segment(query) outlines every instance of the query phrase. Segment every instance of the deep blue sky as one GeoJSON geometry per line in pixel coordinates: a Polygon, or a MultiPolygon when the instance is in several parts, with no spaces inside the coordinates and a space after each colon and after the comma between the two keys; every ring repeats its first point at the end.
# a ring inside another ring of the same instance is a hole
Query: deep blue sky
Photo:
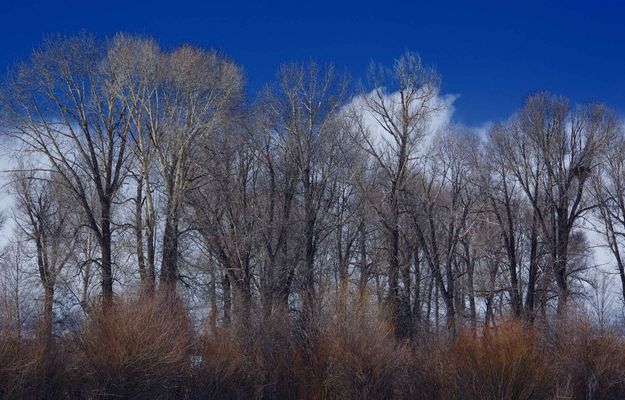
{"type": "Polygon", "coordinates": [[[315,59],[321,62],[331,61],[357,79],[363,76],[371,59],[389,64],[406,49],[418,51],[425,62],[436,67],[443,77],[443,92],[461,95],[456,102],[456,120],[475,127],[485,122],[504,118],[518,108],[526,95],[536,90],[548,90],[568,96],[575,102],[604,101],[616,109],[621,115],[625,114],[625,2],[612,0],[590,1],[535,1],[449,2],[437,1],[400,3],[388,0],[376,2],[292,2],[188,1],[37,1],[3,0],[0,6],[0,69],[26,55],[46,33],[75,33],[82,30],[101,35],[111,35],[119,30],[152,35],[168,48],[184,42],[223,50],[244,66],[251,89],[255,89],[274,77],[277,66],[284,61],[315,59]]]}

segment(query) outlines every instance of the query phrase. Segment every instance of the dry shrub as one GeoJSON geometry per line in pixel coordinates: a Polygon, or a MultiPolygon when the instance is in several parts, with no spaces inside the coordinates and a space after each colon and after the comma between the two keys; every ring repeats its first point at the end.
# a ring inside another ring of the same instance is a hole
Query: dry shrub
{"type": "Polygon", "coordinates": [[[193,380],[191,386],[191,398],[216,400],[239,399],[251,399],[255,397],[255,373],[244,341],[235,329],[219,329],[201,339],[196,353],[193,358],[193,380]]]}
{"type": "Polygon", "coordinates": [[[310,365],[303,365],[300,350],[301,346],[294,335],[293,324],[286,310],[277,309],[269,316],[262,321],[258,321],[254,329],[249,329],[244,333],[248,338],[248,342],[252,345],[256,374],[260,388],[260,396],[265,400],[279,400],[300,399],[306,396],[305,386],[307,371],[317,368],[310,365]]]}
{"type": "Polygon", "coordinates": [[[306,393],[302,389],[310,371],[314,369],[310,364],[302,365],[300,357],[301,343],[296,339],[291,319],[287,313],[275,309],[273,314],[262,319],[249,319],[244,326],[236,322],[228,327],[218,328],[206,334],[200,341],[194,367],[193,397],[205,399],[245,399],[260,398],[268,400],[278,400],[306,398],[306,393]]]}
{"type": "Polygon", "coordinates": [[[551,397],[555,384],[550,372],[548,356],[540,339],[532,330],[524,328],[520,323],[506,323],[494,328],[488,328],[479,336],[469,332],[459,335],[451,351],[450,366],[456,378],[455,382],[458,398],[487,400],[524,399],[545,399],[551,397]]]}
{"type": "Polygon", "coordinates": [[[0,339],[0,398],[15,398],[23,389],[25,378],[21,372],[22,366],[21,341],[8,337],[0,339]]]}
{"type": "Polygon", "coordinates": [[[65,372],[66,362],[63,352],[55,347],[47,349],[42,342],[35,339],[20,340],[3,337],[0,341],[0,399],[55,399],[62,398],[68,383],[65,372]]]}
{"type": "Polygon", "coordinates": [[[401,373],[404,347],[397,342],[391,326],[381,315],[380,311],[361,298],[349,307],[337,307],[332,318],[323,329],[322,337],[323,343],[319,350],[327,355],[327,366],[326,377],[323,387],[323,398],[338,399],[383,399],[394,398],[395,384],[401,373]]]}
{"type": "Polygon", "coordinates": [[[625,339],[615,332],[595,330],[590,323],[583,321],[578,321],[572,324],[568,323],[560,327],[557,334],[556,363],[559,374],[559,389],[561,396],[566,398],[599,400],[604,399],[625,399],[625,339]]]}
{"type": "Polygon", "coordinates": [[[191,351],[193,340],[192,330],[182,307],[175,301],[157,297],[149,299],[123,301],[107,312],[95,314],[87,321],[75,337],[77,348],[75,371],[78,389],[85,397],[115,397],[139,399],[169,398],[181,392],[183,382],[190,373],[191,351]]]}
{"type": "Polygon", "coordinates": [[[415,399],[431,400],[454,399],[458,395],[454,384],[456,376],[452,364],[450,350],[450,341],[446,338],[429,338],[404,350],[403,355],[403,373],[397,384],[399,394],[398,398],[410,400],[415,399]]]}
{"type": "Polygon", "coordinates": [[[329,345],[329,341],[322,337],[321,333],[318,328],[321,324],[317,323],[317,327],[313,330],[304,330],[300,329],[295,331],[295,346],[293,356],[293,364],[292,369],[294,378],[292,386],[293,392],[286,398],[309,400],[324,398],[329,398],[325,393],[325,386],[328,375],[330,350],[329,345]]]}
{"type": "Polygon", "coordinates": [[[338,399],[342,400],[395,399],[453,400],[460,399],[608,399],[625,398],[625,338],[617,333],[597,330],[589,321],[580,320],[562,322],[550,333],[528,328],[519,323],[506,322],[478,333],[467,331],[455,338],[422,336],[412,342],[397,340],[382,310],[362,296],[353,296],[349,304],[346,299],[325,305],[313,319],[303,324],[292,314],[277,311],[267,317],[250,318],[246,324],[218,328],[196,339],[184,309],[177,303],[158,298],[122,301],[106,314],[93,314],[74,334],[55,339],[48,348],[37,336],[19,339],[11,333],[0,335],[0,399],[115,398],[150,399],[233,399],[296,400],[338,399]]]}

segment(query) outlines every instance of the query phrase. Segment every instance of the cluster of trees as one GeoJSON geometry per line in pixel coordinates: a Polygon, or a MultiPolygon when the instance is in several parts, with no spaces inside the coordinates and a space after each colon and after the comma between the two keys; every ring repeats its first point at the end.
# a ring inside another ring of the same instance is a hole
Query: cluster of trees
{"type": "Polygon", "coordinates": [[[49,38],[27,60],[7,73],[0,94],[3,136],[16,152],[9,185],[13,200],[14,237],[2,256],[2,323],[28,327],[30,315],[41,315],[47,337],[71,317],[99,309],[110,312],[119,294],[174,296],[199,307],[209,327],[267,317],[285,311],[305,325],[314,320],[330,300],[366,295],[384,306],[397,336],[410,337],[429,332],[456,332],[463,327],[477,327],[504,316],[532,323],[583,308],[592,291],[594,268],[588,232],[598,232],[611,253],[625,293],[625,138],[622,125],[611,109],[599,103],[573,107],[566,98],[546,93],[530,95],[516,114],[481,135],[459,125],[436,122],[449,104],[440,93],[440,76],[412,53],[405,53],[389,67],[373,63],[367,82],[357,86],[331,66],[296,63],[281,66],[274,81],[249,101],[242,68],[223,54],[186,45],[167,52],[150,38],[121,34],[104,41],[87,35],[49,38]]]}

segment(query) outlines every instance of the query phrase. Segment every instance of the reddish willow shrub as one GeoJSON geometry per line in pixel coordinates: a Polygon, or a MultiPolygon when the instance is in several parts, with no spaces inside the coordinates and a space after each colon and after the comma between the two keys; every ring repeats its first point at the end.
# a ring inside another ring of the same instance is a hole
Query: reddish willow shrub
{"type": "Polygon", "coordinates": [[[198,334],[191,326],[181,305],[155,297],[151,299],[119,301],[109,313],[91,315],[75,332],[56,338],[50,349],[35,337],[0,336],[0,399],[86,399],[109,398],[144,399],[294,399],[318,400],[325,399],[441,399],[606,399],[625,398],[625,339],[615,332],[598,331],[585,321],[570,321],[551,331],[527,328],[521,323],[505,322],[479,332],[463,331],[455,339],[425,335],[412,341],[397,339],[381,311],[365,302],[325,306],[314,321],[302,326],[294,317],[279,311],[261,320],[252,318],[246,326],[231,325],[198,334]]]}
{"type": "Polygon", "coordinates": [[[0,337],[0,399],[53,399],[64,398],[67,388],[71,387],[72,383],[69,379],[67,372],[71,362],[67,356],[67,352],[63,344],[59,343],[52,348],[46,347],[43,342],[35,339],[26,340],[13,337],[0,337]]]}
{"type": "Polygon", "coordinates": [[[506,323],[498,327],[485,330],[481,336],[470,333],[463,333],[456,340],[452,347],[448,364],[455,377],[457,393],[468,399],[511,399],[544,399],[551,398],[555,389],[553,376],[547,352],[541,338],[531,329],[525,329],[520,323],[506,323]]]}
{"type": "Polygon", "coordinates": [[[576,320],[565,324],[559,327],[555,340],[554,359],[554,367],[558,372],[558,386],[559,396],[565,398],[602,400],[603,399],[620,399],[625,398],[625,338],[613,332],[603,331],[597,331],[588,321],[576,320]]]}
{"type": "Polygon", "coordinates": [[[183,392],[183,384],[188,376],[194,338],[191,327],[184,311],[178,304],[156,297],[150,300],[121,302],[112,310],[92,316],[74,337],[75,347],[74,365],[72,372],[82,395],[121,397],[137,399],[151,399],[166,396],[174,396],[183,392]]]}

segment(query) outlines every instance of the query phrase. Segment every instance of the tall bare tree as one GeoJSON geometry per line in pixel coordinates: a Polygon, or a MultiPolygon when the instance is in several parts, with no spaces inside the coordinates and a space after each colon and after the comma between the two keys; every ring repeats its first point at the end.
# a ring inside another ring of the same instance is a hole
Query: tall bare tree
{"type": "Polygon", "coordinates": [[[258,245],[258,217],[253,199],[256,193],[258,177],[258,164],[255,153],[249,144],[239,121],[230,121],[220,132],[207,138],[200,144],[202,151],[197,154],[197,169],[200,173],[197,184],[189,193],[189,204],[192,210],[191,215],[210,253],[220,266],[234,288],[235,310],[244,326],[248,323],[253,300],[252,295],[255,270],[255,257],[258,245]]]}
{"type": "Polygon", "coordinates": [[[134,157],[132,173],[136,187],[134,218],[134,224],[138,270],[144,291],[151,294],[155,288],[156,266],[156,236],[157,214],[155,198],[155,191],[159,180],[155,173],[155,152],[151,132],[158,128],[153,125],[159,121],[152,114],[159,99],[160,80],[163,74],[165,56],[156,42],[148,38],[118,34],[113,38],[111,46],[117,56],[113,59],[117,80],[116,90],[118,96],[131,117],[131,130],[130,135],[134,157]]]}
{"type": "Polygon", "coordinates": [[[464,241],[465,249],[464,261],[469,268],[462,272],[472,278],[470,249],[467,239],[472,229],[469,217],[473,209],[476,198],[471,180],[470,169],[471,139],[452,128],[444,132],[435,140],[430,148],[430,153],[419,174],[415,178],[409,190],[413,193],[410,213],[417,239],[422,249],[426,260],[445,304],[447,327],[453,335],[456,330],[456,315],[458,306],[463,307],[463,301],[459,301],[458,278],[461,274],[459,268],[461,241],[464,241]]]}
{"type": "Polygon", "coordinates": [[[592,180],[593,194],[598,205],[594,215],[598,218],[597,224],[607,246],[614,259],[621,283],[622,299],[625,303],[625,251],[624,247],[625,231],[625,140],[622,129],[615,137],[609,148],[605,150],[602,159],[604,168],[599,172],[593,175],[592,180]]]}
{"type": "MultiPolygon", "coordinates": [[[[301,284],[304,309],[309,315],[314,309],[315,285],[317,280],[316,257],[320,243],[330,232],[323,220],[332,203],[331,180],[341,162],[341,138],[345,136],[346,130],[338,114],[347,96],[347,76],[336,75],[332,66],[320,68],[314,62],[307,65],[299,64],[284,65],[279,71],[277,88],[272,92],[267,92],[265,109],[270,113],[268,119],[272,125],[269,134],[273,136],[272,142],[276,145],[295,175],[289,183],[294,186],[285,188],[289,197],[285,204],[290,214],[301,221],[301,245],[303,278],[301,284]],[[291,201],[301,206],[291,210],[291,201]]],[[[287,279],[282,283],[290,285],[288,276],[293,276],[295,270],[286,271],[287,279]]]]}
{"type": "Polygon", "coordinates": [[[155,99],[147,98],[139,106],[144,108],[148,120],[147,128],[161,177],[165,201],[162,249],[162,262],[160,274],[160,280],[167,290],[173,289],[178,278],[179,227],[184,201],[195,176],[192,160],[194,152],[199,148],[197,142],[216,129],[240,97],[243,86],[242,76],[239,69],[234,63],[214,52],[207,52],[186,45],[163,57],[162,74],[155,89],[159,96],[155,99]]]}
{"type": "Polygon", "coordinates": [[[66,193],[58,175],[46,176],[40,173],[24,171],[16,173],[13,178],[13,190],[16,199],[15,218],[16,225],[27,240],[34,244],[36,265],[44,296],[43,307],[43,320],[42,333],[48,346],[52,337],[54,318],[53,309],[55,291],[59,275],[65,266],[73,255],[75,234],[77,229],[75,221],[72,221],[73,211],[70,204],[65,199],[66,193]]]}
{"type": "Polygon", "coordinates": [[[128,110],[120,100],[116,86],[117,72],[114,67],[116,54],[109,42],[98,42],[94,37],[83,35],[74,37],[56,37],[45,40],[42,46],[34,50],[28,62],[19,65],[6,81],[2,91],[4,118],[9,134],[22,143],[25,151],[44,157],[48,168],[59,176],[85,214],[89,228],[93,230],[99,245],[103,308],[109,308],[113,300],[113,281],[112,238],[114,231],[112,216],[115,202],[127,174],[129,154],[127,150],[127,139],[131,124],[128,110]],[[95,193],[97,202],[91,203],[91,193],[95,193]]]}
{"type": "Polygon", "coordinates": [[[401,266],[400,247],[401,228],[400,224],[401,200],[407,180],[411,174],[425,136],[428,131],[430,118],[440,106],[436,101],[439,85],[439,79],[436,73],[422,64],[419,56],[413,53],[406,53],[390,68],[379,65],[372,65],[370,73],[370,84],[373,88],[370,92],[362,93],[362,103],[355,106],[361,109],[356,111],[354,122],[356,126],[356,142],[371,156],[373,164],[386,176],[384,204],[378,205],[377,209],[387,235],[389,291],[388,295],[389,311],[394,317],[396,330],[400,332],[403,323],[400,316],[401,302],[399,276],[401,266]]]}
{"type": "Polygon", "coordinates": [[[599,155],[606,147],[617,128],[616,120],[611,111],[603,105],[590,105],[571,110],[567,99],[546,93],[539,93],[528,98],[517,119],[502,133],[492,138],[505,158],[506,163],[519,183],[532,206],[543,235],[548,240],[552,267],[558,289],[558,312],[565,312],[569,294],[567,272],[569,248],[573,232],[579,225],[580,218],[597,204],[587,197],[588,179],[597,168],[599,155]]]}

